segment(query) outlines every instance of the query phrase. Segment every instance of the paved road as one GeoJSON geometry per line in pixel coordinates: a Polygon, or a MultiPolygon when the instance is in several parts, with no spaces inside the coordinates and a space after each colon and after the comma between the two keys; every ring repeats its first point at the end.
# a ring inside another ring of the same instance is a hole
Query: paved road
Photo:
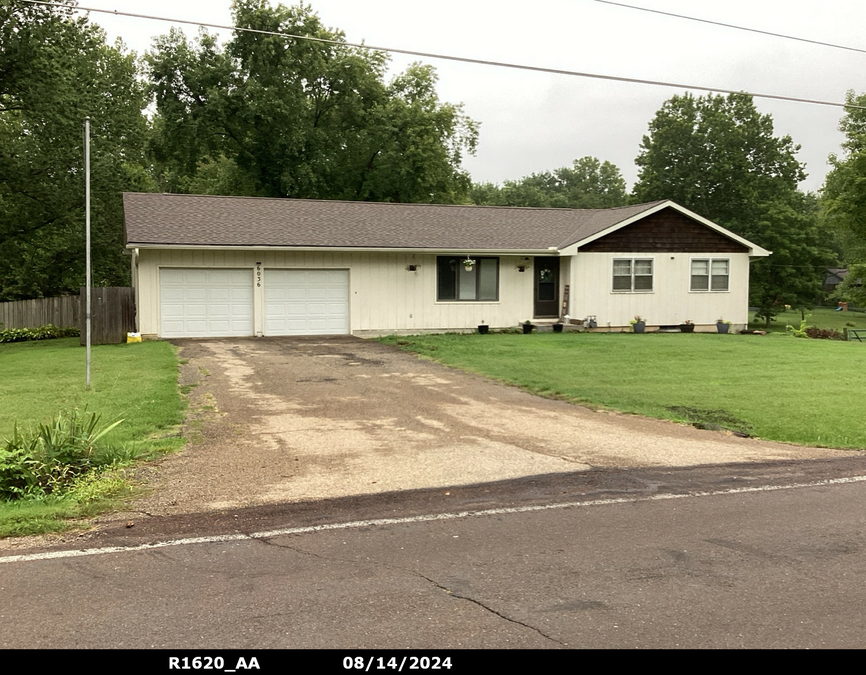
{"type": "MultiPolygon", "coordinates": [[[[866,600],[866,493],[861,460],[739,468],[736,476],[711,468],[652,474],[603,473],[593,488],[578,477],[541,477],[530,484],[516,481],[455,495],[403,494],[390,515],[437,513],[438,520],[412,519],[288,533],[104,553],[89,556],[15,561],[0,558],[0,647],[330,648],[499,648],[628,647],[862,647],[866,642],[862,609],[866,600]],[[472,503],[489,511],[486,515],[450,517],[472,503]],[[453,495],[455,509],[444,508],[453,495]],[[619,485],[619,501],[610,498],[619,485]]],[[[388,495],[375,502],[344,504],[344,516],[385,515],[389,507],[388,495]]],[[[273,527],[281,520],[277,513],[242,513],[239,521],[273,527]]],[[[120,531],[114,538],[88,542],[95,547],[120,542],[120,531]]],[[[340,522],[323,514],[319,526],[340,522]]],[[[286,512],[283,524],[297,525],[286,512]]]]}

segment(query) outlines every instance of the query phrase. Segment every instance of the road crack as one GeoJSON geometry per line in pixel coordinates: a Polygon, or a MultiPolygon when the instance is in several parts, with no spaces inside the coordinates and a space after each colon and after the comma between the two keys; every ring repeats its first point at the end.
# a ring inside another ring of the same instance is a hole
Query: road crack
{"type": "Polygon", "coordinates": [[[536,632],[542,637],[566,648],[567,644],[547,634],[538,628],[508,616],[496,610],[475,598],[455,593],[435,580],[415,570],[373,560],[362,561],[324,556],[286,544],[278,543],[269,538],[259,537],[253,538],[267,545],[285,549],[331,562],[339,562],[356,565],[361,564],[368,564],[413,575],[425,580],[433,586],[454,598],[469,602],[504,620],[536,632]]]}
{"type": "Polygon", "coordinates": [[[427,581],[437,588],[445,592],[450,596],[470,602],[476,605],[498,617],[511,623],[527,628],[536,632],[543,637],[564,647],[568,645],[545,633],[538,628],[510,617],[496,610],[480,601],[468,596],[457,594],[434,580],[414,570],[387,565],[384,566],[413,574],[427,581]]]}

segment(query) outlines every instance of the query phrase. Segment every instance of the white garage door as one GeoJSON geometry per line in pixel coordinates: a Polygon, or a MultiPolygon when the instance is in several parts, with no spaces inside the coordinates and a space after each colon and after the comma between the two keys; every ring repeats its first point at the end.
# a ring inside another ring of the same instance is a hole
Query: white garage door
{"type": "Polygon", "coordinates": [[[349,333],[349,276],[347,270],[286,270],[266,269],[264,274],[265,322],[264,335],[321,335],[349,333]]]}
{"type": "Polygon", "coordinates": [[[160,276],[161,337],[224,337],[253,335],[253,273],[251,269],[191,269],[161,268],[160,276]]]}

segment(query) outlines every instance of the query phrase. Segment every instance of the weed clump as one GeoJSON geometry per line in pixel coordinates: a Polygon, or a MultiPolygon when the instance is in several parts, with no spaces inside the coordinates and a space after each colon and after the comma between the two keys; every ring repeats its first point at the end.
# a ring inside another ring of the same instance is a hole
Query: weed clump
{"type": "Polygon", "coordinates": [[[75,487],[83,476],[110,466],[130,461],[134,457],[125,448],[113,446],[106,441],[106,435],[120,424],[122,420],[105,425],[101,425],[101,415],[94,413],[80,412],[75,409],[59,413],[51,420],[24,431],[15,426],[12,437],[0,443],[0,499],[11,500],[63,494],[75,487]]]}

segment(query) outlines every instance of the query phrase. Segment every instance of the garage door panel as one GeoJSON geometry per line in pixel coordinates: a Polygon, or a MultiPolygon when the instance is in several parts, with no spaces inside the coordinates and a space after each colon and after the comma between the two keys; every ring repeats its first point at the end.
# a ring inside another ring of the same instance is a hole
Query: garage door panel
{"type": "Polygon", "coordinates": [[[265,335],[294,335],[349,334],[349,292],[349,275],[347,270],[265,270],[264,280],[265,290],[265,335]]]}
{"type": "Polygon", "coordinates": [[[168,304],[163,307],[162,313],[163,319],[182,319],[184,314],[183,307],[175,304],[168,304]]]}
{"type": "Polygon", "coordinates": [[[300,301],[306,301],[308,293],[307,288],[285,288],[285,298],[287,301],[291,301],[295,300],[300,301]]]}
{"type": "Polygon", "coordinates": [[[208,270],[206,273],[208,283],[221,284],[228,284],[233,281],[232,272],[231,270],[208,270]]]}
{"type": "Polygon", "coordinates": [[[170,334],[171,333],[184,330],[184,322],[175,320],[164,320],[162,323],[162,329],[164,334],[167,330],[170,334]]]}
{"type": "Polygon", "coordinates": [[[163,299],[178,301],[182,301],[184,298],[184,293],[183,288],[163,287],[161,295],[163,299]]]}
{"type": "Polygon", "coordinates": [[[160,272],[160,285],[161,337],[210,337],[249,336],[253,334],[252,308],[253,286],[253,274],[251,269],[232,269],[162,268],[160,272]]]}
{"type": "Polygon", "coordinates": [[[203,301],[207,300],[207,289],[199,287],[200,288],[187,288],[183,289],[183,298],[185,302],[196,301],[203,301]]]}
{"type": "Polygon", "coordinates": [[[287,294],[286,289],[282,288],[266,287],[264,290],[264,296],[266,301],[282,301],[287,298],[287,294]]]}

